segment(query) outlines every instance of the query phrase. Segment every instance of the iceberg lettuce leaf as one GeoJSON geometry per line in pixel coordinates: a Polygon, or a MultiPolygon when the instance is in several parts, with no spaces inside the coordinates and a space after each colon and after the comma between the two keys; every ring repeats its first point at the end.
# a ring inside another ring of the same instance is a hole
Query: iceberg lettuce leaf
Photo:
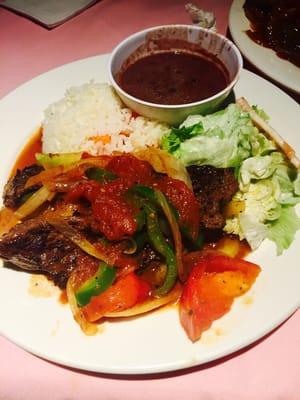
{"type": "Polygon", "coordinates": [[[239,219],[239,220],[241,228],[242,229],[244,238],[246,239],[252,250],[254,250],[258,248],[266,237],[267,237],[268,233],[268,229],[265,224],[262,223],[257,221],[250,215],[246,213],[242,213],[239,219]]]}
{"type": "Polygon", "coordinates": [[[299,228],[300,230],[300,219],[296,212],[295,208],[290,206],[286,206],[288,207],[283,207],[279,219],[268,224],[268,232],[267,237],[275,243],[277,248],[277,255],[281,255],[285,249],[289,247],[293,241],[296,233],[299,228]]]}
{"type": "Polygon", "coordinates": [[[174,156],[182,160],[185,165],[197,164],[198,165],[210,165],[221,168],[234,167],[239,168],[242,161],[253,155],[257,155],[266,154],[271,151],[275,150],[274,143],[261,134],[253,124],[248,113],[243,111],[235,104],[230,104],[226,109],[205,116],[199,115],[191,115],[182,123],[178,129],[172,129],[171,133],[163,137],[161,144],[162,148],[174,154],[174,156]]]}

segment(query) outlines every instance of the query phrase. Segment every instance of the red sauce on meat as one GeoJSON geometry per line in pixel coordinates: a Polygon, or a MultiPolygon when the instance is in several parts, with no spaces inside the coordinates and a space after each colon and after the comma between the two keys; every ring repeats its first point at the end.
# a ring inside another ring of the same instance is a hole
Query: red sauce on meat
{"type": "Polygon", "coordinates": [[[251,30],[247,31],[248,36],[257,43],[266,47],[273,49],[277,54],[280,57],[288,60],[300,68],[300,4],[299,0],[246,0],[244,6],[245,14],[251,23],[251,30]]]}
{"type": "Polygon", "coordinates": [[[134,211],[131,206],[127,203],[123,197],[124,192],[132,185],[120,177],[113,182],[105,184],[100,184],[94,181],[88,181],[80,184],[67,194],[66,199],[68,201],[75,201],[81,198],[87,199],[91,204],[94,218],[100,232],[101,232],[110,240],[119,240],[126,236],[132,236],[136,230],[137,226],[134,216],[134,211]]]}
{"type": "Polygon", "coordinates": [[[207,53],[191,53],[183,51],[173,50],[148,55],[136,60],[119,73],[117,79],[120,85],[126,92],[135,97],[143,100],[157,104],[185,104],[195,102],[212,96],[225,88],[229,82],[228,72],[221,62],[214,55],[207,53]]]}
{"type": "Polygon", "coordinates": [[[110,240],[120,240],[126,236],[131,236],[135,233],[137,226],[135,215],[137,211],[130,203],[124,194],[134,185],[139,184],[150,186],[163,192],[167,197],[179,213],[180,223],[185,227],[193,240],[198,236],[200,218],[199,205],[192,191],[181,181],[164,176],[157,176],[151,166],[148,162],[140,160],[129,154],[113,157],[106,167],[118,177],[111,182],[103,184],[91,180],[80,184],[67,194],[66,201],[75,201],[81,198],[87,199],[91,204],[95,220],[98,225],[98,229],[110,240]]]}
{"type": "Polygon", "coordinates": [[[108,164],[106,168],[120,177],[130,180],[134,184],[149,184],[153,181],[154,177],[154,172],[151,166],[148,162],[140,160],[133,156],[129,154],[125,156],[114,156],[108,164]]]}
{"type": "Polygon", "coordinates": [[[179,213],[180,224],[186,229],[190,237],[194,240],[197,238],[199,231],[200,219],[200,215],[199,204],[193,192],[182,181],[168,177],[169,176],[164,176],[156,181],[153,186],[164,193],[179,213]]]}

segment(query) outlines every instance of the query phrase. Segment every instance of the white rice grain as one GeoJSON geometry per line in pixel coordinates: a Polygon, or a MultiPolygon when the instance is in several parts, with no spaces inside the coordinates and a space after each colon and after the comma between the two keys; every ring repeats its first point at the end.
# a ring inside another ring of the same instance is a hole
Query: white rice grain
{"type": "Polygon", "coordinates": [[[136,117],[131,110],[125,107],[111,86],[105,83],[98,83],[90,82],[80,86],[68,89],[64,98],[52,104],[46,109],[43,124],[43,153],[61,153],[85,151],[93,155],[109,154],[114,151],[129,152],[147,146],[158,146],[160,140],[163,135],[169,132],[169,126],[140,116],[136,117]]]}

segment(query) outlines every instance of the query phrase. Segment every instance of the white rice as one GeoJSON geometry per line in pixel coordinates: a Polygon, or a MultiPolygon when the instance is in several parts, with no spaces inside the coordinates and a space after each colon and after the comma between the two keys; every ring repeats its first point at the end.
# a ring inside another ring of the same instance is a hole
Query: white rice
{"type": "Polygon", "coordinates": [[[110,85],[91,82],[81,86],[68,88],[64,98],[52,104],[46,109],[43,124],[43,153],[61,153],[86,151],[93,155],[108,154],[113,151],[128,152],[147,146],[157,146],[162,136],[170,131],[168,126],[140,116],[134,117],[132,111],[124,106],[110,85]]]}

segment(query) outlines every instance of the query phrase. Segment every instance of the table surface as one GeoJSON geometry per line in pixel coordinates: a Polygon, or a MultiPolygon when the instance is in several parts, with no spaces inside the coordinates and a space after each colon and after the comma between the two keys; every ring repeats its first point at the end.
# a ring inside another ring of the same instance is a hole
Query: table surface
{"type": "MultiPolygon", "coordinates": [[[[285,399],[292,400],[300,399],[300,341],[299,337],[300,315],[299,310],[287,321],[266,337],[244,350],[215,362],[188,371],[148,376],[111,376],[78,371],[62,367],[43,360],[20,349],[6,339],[0,337],[0,400],[43,399],[90,399],[165,399],[182,399],[184,396],[190,400],[198,399],[209,400],[244,400],[257,398],[261,400],[285,399]]],[[[131,33],[151,26],[172,23],[191,23],[184,9],[186,1],[176,0],[103,0],[64,24],[52,30],[48,30],[25,18],[0,7],[0,98],[24,82],[59,65],[83,58],[109,52],[121,40],[131,33]]],[[[226,34],[231,0],[198,0],[198,5],[216,14],[218,32],[226,34]]]]}

